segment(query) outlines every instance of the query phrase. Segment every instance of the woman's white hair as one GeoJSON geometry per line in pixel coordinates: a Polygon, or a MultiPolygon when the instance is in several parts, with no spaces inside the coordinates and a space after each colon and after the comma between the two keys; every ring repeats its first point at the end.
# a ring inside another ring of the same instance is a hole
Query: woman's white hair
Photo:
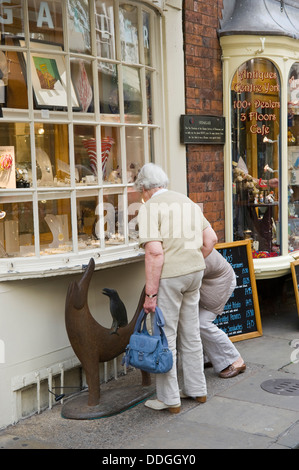
{"type": "Polygon", "coordinates": [[[137,191],[142,192],[143,189],[148,190],[159,187],[163,188],[167,188],[168,184],[168,178],[166,174],[163,169],[159,166],[153,163],[146,163],[141,169],[138,174],[137,178],[135,182],[135,187],[137,191]]]}

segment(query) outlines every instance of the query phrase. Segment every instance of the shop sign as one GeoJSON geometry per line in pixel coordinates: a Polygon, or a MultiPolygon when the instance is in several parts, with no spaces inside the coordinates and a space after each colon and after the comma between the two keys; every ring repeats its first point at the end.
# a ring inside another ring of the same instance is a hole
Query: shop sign
{"type": "Polygon", "coordinates": [[[182,144],[225,144],[225,118],[216,116],[190,115],[181,115],[180,124],[180,140],[182,144]]]}
{"type": "Polygon", "coordinates": [[[237,97],[243,97],[243,99],[235,99],[232,104],[235,111],[240,111],[240,122],[249,122],[250,126],[249,129],[251,134],[259,134],[266,137],[270,132],[271,126],[271,122],[276,122],[279,118],[275,110],[280,108],[280,102],[274,98],[279,96],[280,88],[278,81],[278,74],[274,71],[269,72],[256,69],[252,71],[244,70],[240,70],[237,75],[237,80],[233,85],[232,90],[237,93],[237,97]],[[244,99],[245,95],[249,98],[244,99]]]}

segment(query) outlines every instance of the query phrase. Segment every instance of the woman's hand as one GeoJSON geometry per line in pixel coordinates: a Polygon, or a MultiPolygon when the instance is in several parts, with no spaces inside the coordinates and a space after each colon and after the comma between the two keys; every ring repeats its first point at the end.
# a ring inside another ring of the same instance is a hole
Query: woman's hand
{"type": "Polygon", "coordinates": [[[145,301],[143,305],[144,310],[146,314],[148,314],[154,312],[156,312],[155,311],[157,304],[157,297],[150,298],[146,296],[145,299],[145,301]]]}

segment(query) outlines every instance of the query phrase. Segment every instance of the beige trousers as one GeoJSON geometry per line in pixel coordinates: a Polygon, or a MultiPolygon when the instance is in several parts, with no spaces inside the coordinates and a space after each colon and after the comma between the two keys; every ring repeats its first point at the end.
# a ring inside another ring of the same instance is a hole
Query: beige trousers
{"type": "Polygon", "coordinates": [[[199,293],[203,275],[203,271],[202,271],[172,278],[161,279],[160,282],[158,296],[158,305],[162,311],[165,322],[165,332],[168,342],[169,347],[173,354],[173,367],[167,374],[156,374],[156,393],[158,399],[168,405],[180,404],[180,399],[179,388],[177,374],[177,353],[179,354],[183,375],[183,390],[186,395],[193,397],[204,396],[207,394],[206,383],[203,364],[203,349],[200,335],[198,310],[199,300],[199,293]]]}

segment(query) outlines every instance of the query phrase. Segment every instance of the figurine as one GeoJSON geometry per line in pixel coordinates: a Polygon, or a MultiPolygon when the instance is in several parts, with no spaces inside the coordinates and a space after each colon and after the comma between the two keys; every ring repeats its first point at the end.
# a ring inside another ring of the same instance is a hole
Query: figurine
{"type": "Polygon", "coordinates": [[[270,204],[274,203],[275,200],[274,193],[273,191],[269,191],[271,192],[266,196],[265,201],[266,203],[270,204]]]}

